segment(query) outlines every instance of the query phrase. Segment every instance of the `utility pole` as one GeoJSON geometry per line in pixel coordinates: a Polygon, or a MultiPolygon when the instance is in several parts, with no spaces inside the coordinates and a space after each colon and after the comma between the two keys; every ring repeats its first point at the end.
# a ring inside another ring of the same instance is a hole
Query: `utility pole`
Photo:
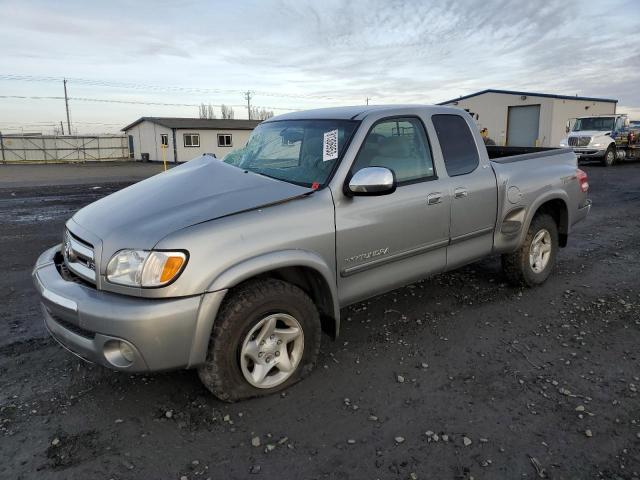
{"type": "Polygon", "coordinates": [[[65,79],[63,80],[64,88],[65,101],[66,111],[67,121],[68,133],[70,136],[71,132],[70,121],[69,109],[67,91],[67,80],[65,79]]]}
{"type": "Polygon", "coordinates": [[[63,123],[64,122],[60,121],[60,125],[62,134],[64,137],[64,128],[63,123]]]}
{"type": "Polygon", "coordinates": [[[247,91],[245,94],[245,99],[247,100],[248,118],[250,121],[251,119],[251,106],[250,102],[252,94],[252,92],[251,91],[247,91]]]}
{"type": "Polygon", "coordinates": [[[370,97],[366,97],[366,105],[369,105],[369,100],[371,100],[371,99],[370,97]]]}

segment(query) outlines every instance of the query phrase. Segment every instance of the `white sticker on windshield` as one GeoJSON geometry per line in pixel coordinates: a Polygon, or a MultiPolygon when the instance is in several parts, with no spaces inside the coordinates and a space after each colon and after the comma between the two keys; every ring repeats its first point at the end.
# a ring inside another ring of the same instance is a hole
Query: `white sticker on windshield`
{"type": "Polygon", "coordinates": [[[323,161],[329,161],[334,160],[338,158],[338,130],[337,129],[324,133],[323,146],[323,161]]]}

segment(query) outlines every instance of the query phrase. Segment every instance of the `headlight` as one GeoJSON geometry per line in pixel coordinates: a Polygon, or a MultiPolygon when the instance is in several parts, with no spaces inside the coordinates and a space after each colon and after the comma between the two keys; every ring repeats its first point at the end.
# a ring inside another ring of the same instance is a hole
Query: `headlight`
{"type": "Polygon", "coordinates": [[[599,143],[596,143],[592,145],[595,147],[599,147],[603,146],[603,145],[599,143]]]}
{"type": "Polygon", "coordinates": [[[129,250],[121,250],[112,257],[107,266],[107,280],[112,283],[129,286],[144,287],[156,287],[165,285],[179,276],[186,262],[186,253],[180,252],[129,250]]]}

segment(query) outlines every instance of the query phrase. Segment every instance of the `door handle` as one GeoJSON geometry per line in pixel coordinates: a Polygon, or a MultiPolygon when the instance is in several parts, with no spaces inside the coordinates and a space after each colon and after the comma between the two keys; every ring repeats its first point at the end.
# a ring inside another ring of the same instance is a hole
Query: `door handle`
{"type": "Polygon", "coordinates": [[[432,193],[427,196],[428,204],[429,205],[434,205],[440,203],[442,198],[442,194],[438,192],[439,193],[432,193]]]}
{"type": "Polygon", "coordinates": [[[460,198],[464,198],[468,196],[468,191],[464,188],[456,188],[454,191],[454,198],[458,199],[460,198]]]}

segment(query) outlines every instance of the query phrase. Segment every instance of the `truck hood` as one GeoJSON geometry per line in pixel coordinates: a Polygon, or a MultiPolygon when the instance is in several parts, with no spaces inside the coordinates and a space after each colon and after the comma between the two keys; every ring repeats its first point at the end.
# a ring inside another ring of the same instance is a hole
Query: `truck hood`
{"type": "Polygon", "coordinates": [[[79,210],[72,218],[68,225],[73,232],[73,223],[79,224],[80,231],[87,230],[102,241],[102,258],[107,259],[118,250],[125,248],[151,249],[165,236],[180,229],[199,223],[293,199],[308,194],[314,190],[245,171],[209,156],[204,156],[135,184],[101,199],[79,210]]]}

